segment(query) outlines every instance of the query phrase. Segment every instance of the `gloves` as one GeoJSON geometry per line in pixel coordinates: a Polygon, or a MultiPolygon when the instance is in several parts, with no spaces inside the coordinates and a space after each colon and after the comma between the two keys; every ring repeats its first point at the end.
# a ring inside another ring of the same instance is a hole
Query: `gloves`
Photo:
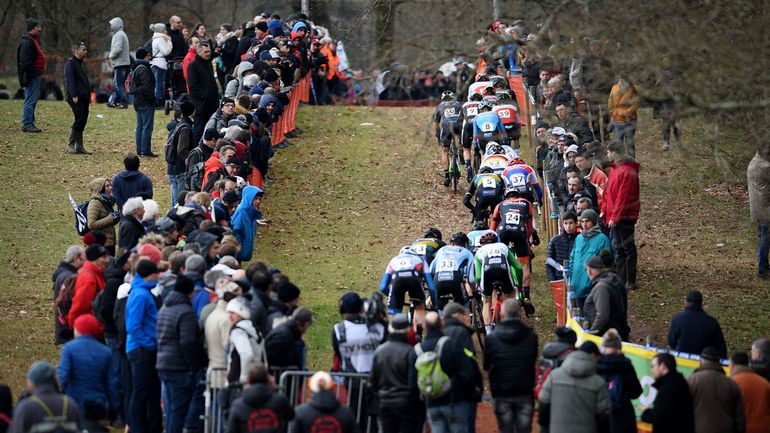
{"type": "Polygon", "coordinates": [[[118,211],[114,211],[110,213],[110,215],[115,221],[120,220],[121,216],[121,213],[118,211]]]}
{"type": "Polygon", "coordinates": [[[469,209],[473,210],[473,205],[471,204],[471,200],[469,195],[466,194],[465,198],[464,196],[463,204],[469,209]]]}
{"type": "Polygon", "coordinates": [[[540,239],[537,231],[533,231],[532,236],[532,245],[536,246],[540,245],[540,239]]]}

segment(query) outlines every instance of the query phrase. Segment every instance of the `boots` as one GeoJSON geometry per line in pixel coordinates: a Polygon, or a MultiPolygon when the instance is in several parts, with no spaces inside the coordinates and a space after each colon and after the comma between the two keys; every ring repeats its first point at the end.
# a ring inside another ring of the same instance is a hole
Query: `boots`
{"type": "Polygon", "coordinates": [[[79,154],[91,154],[91,152],[89,152],[84,148],[83,141],[83,131],[75,131],[75,136],[76,152],[79,154]]]}
{"type": "Polygon", "coordinates": [[[75,136],[75,132],[72,128],[71,131],[66,149],[66,153],[73,154],[77,153],[76,147],[75,136]]]}

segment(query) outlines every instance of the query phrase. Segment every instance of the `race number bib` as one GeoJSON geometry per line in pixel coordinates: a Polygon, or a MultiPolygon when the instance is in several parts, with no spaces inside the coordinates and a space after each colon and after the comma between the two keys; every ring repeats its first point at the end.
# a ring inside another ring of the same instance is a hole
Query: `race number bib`
{"type": "Polygon", "coordinates": [[[425,255],[426,251],[426,245],[422,244],[418,245],[416,245],[412,247],[412,251],[417,254],[420,255],[425,255]]]}
{"type": "Polygon", "coordinates": [[[485,122],[481,125],[480,129],[484,132],[492,132],[496,129],[494,124],[491,122],[485,122]]]}
{"type": "Polygon", "coordinates": [[[455,270],[456,262],[454,258],[443,258],[439,263],[437,268],[438,272],[452,272],[455,270]]]}
{"type": "Polygon", "coordinates": [[[456,116],[454,108],[448,108],[444,109],[444,117],[452,117],[456,116]]]}
{"type": "Polygon", "coordinates": [[[489,178],[484,178],[482,184],[482,188],[494,188],[496,187],[496,183],[494,179],[487,177],[489,178]]]}
{"type": "Polygon", "coordinates": [[[511,118],[511,114],[509,110],[500,110],[502,111],[498,111],[497,113],[500,118],[504,120],[509,119],[511,118]]]}
{"type": "Polygon", "coordinates": [[[520,223],[521,215],[518,213],[514,212],[510,212],[505,215],[505,221],[506,225],[519,225],[520,223]]]}
{"type": "Polygon", "coordinates": [[[515,174],[509,177],[509,182],[512,187],[522,187],[526,185],[526,179],[524,175],[522,174],[515,174]]]}
{"type": "Polygon", "coordinates": [[[472,117],[477,115],[478,114],[478,110],[477,107],[468,107],[467,110],[467,117],[472,117]]]}
{"type": "Polygon", "coordinates": [[[495,257],[502,257],[503,255],[502,250],[499,248],[491,248],[488,252],[487,256],[490,258],[495,257]]]}

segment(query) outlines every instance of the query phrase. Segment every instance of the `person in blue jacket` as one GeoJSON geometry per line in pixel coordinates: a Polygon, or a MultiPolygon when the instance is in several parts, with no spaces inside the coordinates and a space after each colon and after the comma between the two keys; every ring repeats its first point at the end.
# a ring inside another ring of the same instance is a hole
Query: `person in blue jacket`
{"type": "Polygon", "coordinates": [[[253,186],[247,186],[243,189],[241,202],[236,209],[231,218],[231,224],[234,236],[237,238],[241,245],[241,249],[236,257],[240,261],[250,261],[252,257],[256,230],[257,221],[262,218],[262,214],[260,210],[261,201],[264,193],[260,188],[253,186]]]}
{"type": "Polygon", "coordinates": [[[100,341],[103,330],[102,326],[93,314],[82,314],[74,322],[75,338],[64,345],[62,351],[58,371],[62,391],[77,403],[80,411],[83,412],[87,401],[100,405],[112,413],[116,413],[119,402],[117,365],[113,362],[110,349],[100,341]]]}
{"type": "Polygon", "coordinates": [[[593,256],[601,256],[601,250],[612,251],[611,244],[608,238],[601,231],[598,214],[594,211],[589,209],[583,211],[579,217],[579,222],[582,228],[581,233],[577,237],[569,257],[569,264],[570,288],[573,293],[573,298],[577,300],[577,305],[581,310],[585,301],[590,293],[591,281],[585,268],[586,261],[593,256]]]}

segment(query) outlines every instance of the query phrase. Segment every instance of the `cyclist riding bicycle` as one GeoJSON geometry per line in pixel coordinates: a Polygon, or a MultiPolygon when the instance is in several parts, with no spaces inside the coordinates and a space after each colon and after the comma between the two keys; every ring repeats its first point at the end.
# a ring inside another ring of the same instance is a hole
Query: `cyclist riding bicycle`
{"type": "Polygon", "coordinates": [[[507,143],[507,134],[501,119],[493,110],[493,103],[487,100],[483,100],[479,102],[479,113],[473,121],[473,139],[476,144],[475,150],[482,155],[486,149],[487,143],[494,141],[500,143],[507,143]]]}
{"type": "Polygon", "coordinates": [[[472,211],[474,221],[479,221],[485,219],[484,211],[487,211],[486,216],[490,214],[503,199],[504,188],[504,184],[501,178],[493,172],[492,168],[487,166],[483,166],[472,180],[465,194],[463,204],[472,211]],[[475,197],[475,204],[471,204],[471,199],[475,197]]]}
{"type": "Polygon", "coordinates": [[[472,231],[467,234],[469,240],[468,242],[470,251],[475,255],[475,254],[481,246],[480,240],[484,235],[489,234],[493,234],[497,240],[497,235],[495,231],[489,229],[487,222],[482,220],[483,221],[475,221],[472,227],[472,231]]]}
{"type": "Polygon", "coordinates": [[[493,293],[493,286],[498,286],[504,298],[511,298],[514,294],[515,290],[519,287],[522,275],[522,268],[514,253],[510,251],[506,245],[497,241],[497,236],[493,234],[486,234],[480,238],[481,246],[474,256],[474,276],[478,284],[477,291],[482,294],[483,304],[482,314],[487,333],[491,332],[492,314],[491,307],[493,293]]]}
{"type": "Polygon", "coordinates": [[[500,118],[505,128],[508,139],[513,143],[512,147],[517,150],[520,146],[519,143],[519,139],[521,136],[521,121],[518,112],[518,107],[515,105],[510,103],[506,100],[502,100],[496,95],[496,102],[493,108],[493,110],[500,118]]]}
{"type": "Polygon", "coordinates": [[[402,312],[404,304],[404,295],[408,294],[415,308],[413,322],[416,327],[424,322],[425,312],[425,293],[423,287],[423,283],[427,286],[432,303],[436,305],[436,296],[435,287],[431,275],[427,272],[428,267],[423,258],[413,252],[409,246],[405,246],[400,250],[399,254],[391,259],[386,269],[380,284],[380,289],[388,298],[388,315],[394,315],[402,312]]]}
{"type": "Polygon", "coordinates": [[[466,288],[466,282],[474,283],[472,270],[473,266],[473,256],[467,248],[469,238],[462,232],[452,233],[450,244],[439,250],[429,268],[436,289],[438,300],[437,308],[442,311],[449,301],[446,295],[451,295],[452,300],[457,303],[466,304],[469,300],[466,288]]]}
{"type": "Polygon", "coordinates": [[[438,105],[435,110],[433,117],[435,132],[441,151],[441,163],[445,171],[444,186],[449,186],[450,182],[449,167],[449,150],[453,137],[457,136],[459,140],[459,123],[458,121],[462,106],[460,102],[456,101],[454,92],[448,90],[443,92],[441,97],[442,101],[438,105]]]}
{"type": "Polygon", "coordinates": [[[503,153],[504,154],[495,154],[489,155],[484,157],[481,161],[480,167],[490,167],[496,175],[503,177],[502,176],[503,171],[508,167],[511,160],[507,155],[503,153]]]}
{"type": "Polygon", "coordinates": [[[537,202],[542,207],[542,196],[543,192],[536,173],[533,168],[526,164],[520,157],[516,157],[510,162],[508,167],[504,169],[501,175],[506,185],[506,188],[512,188],[518,190],[521,197],[526,199],[533,203],[537,202]]]}
{"type": "Polygon", "coordinates": [[[498,144],[495,142],[490,142],[487,144],[487,148],[484,154],[484,157],[491,155],[499,155],[501,154],[507,156],[511,160],[518,158],[520,154],[518,150],[513,149],[511,146],[498,144]]]}
{"type": "Polygon", "coordinates": [[[479,112],[478,108],[479,102],[483,99],[482,95],[476,93],[471,96],[469,101],[463,103],[458,120],[460,127],[460,139],[463,149],[463,155],[467,172],[466,179],[469,183],[472,179],[471,156],[471,149],[473,133],[473,121],[479,112]]]}
{"type": "Polygon", "coordinates": [[[442,239],[442,234],[440,230],[429,226],[424,233],[422,238],[415,240],[411,245],[411,249],[413,253],[418,255],[424,259],[429,266],[432,262],[436,252],[447,244],[442,239]]]}

